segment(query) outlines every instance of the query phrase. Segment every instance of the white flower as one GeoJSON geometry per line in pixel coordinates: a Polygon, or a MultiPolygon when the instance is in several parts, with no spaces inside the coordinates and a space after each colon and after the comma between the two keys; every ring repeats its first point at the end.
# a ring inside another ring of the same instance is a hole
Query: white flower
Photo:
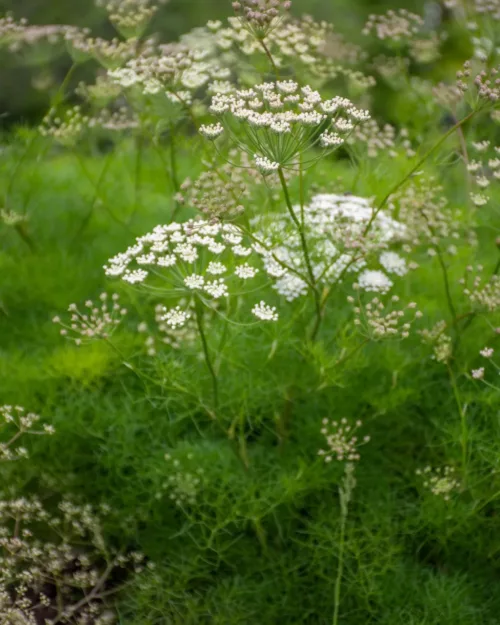
{"type": "Polygon", "coordinates": [[[479,152],[483,152],[487,150],[490,145],[490,141],[488,140],[483,140],[485,141],[477,142],[473,142],[472,144],[475,150],[479,152]]]}
{"type": "Polygon", "coordinates": [[[202,288],[204,285],[204,277],[200,275],[196,274],[192,274],[184,279],[184,283],[188,288],[193,290],[202,288]]]}
{"type": "Polygon", "coordinates": [[[478,194],[472,193],[471,195],[471,199],[475,206],[479,207],[483,206],[487,203],[489,199],[486,195],[482,194],[478,194]]]}
{"type": "Polygon", "coordinates": [[[278,315],[276,311],[276,307],[272,307],[268,305],[263,301],[259,302],[261,303],[255,305],[252,309],[252,312],[255,316],[264,321],[278,321],[278,315]]]}
{"type": "Polygon", "coordinates": [[[199,129],[200,134],[201,134],[206,138],[210,140],[214,140],[220,136],[224,131],[222,124],[218,123],[208,125],[201,125],[199,129]]]}
{"type": "Polygon", "coordinates": [[[341,118],[340,118],[334,122],[334,125],[338,130],[346,132],[353,130],[354,126],[351,121],[341,118]]]}
{"type": "Polygon", "coordinates": [[[379,260],[384,269],[390,273],[393,273],[399,276],[403,276],[407,274],[408,270],[407,265],[405,260],[396,253],[391,251],[384,251],[381,255],[379,260]]]}
{"type": "Polygon", "coordinates": [[[344,143],[344,139],[343,139],[336,133],[332,133],[327,131],[322,133],[320,137],[320,142],[321,146],[326,148],[331,147],[339,146],[344,143]]]}
{"type": "Polygon", "coordinates": [[[253,278],[258,273],[258,269],[254,268],[247,264],[243,264],[245,265],[238,266],[235,271],[236,275],[240,278],[245,280],[246,279],[253,278]]]}
{"type": "Polygon", "coordinates": [[[484,349],[480,351],[480,355],[486,358],[490,358],[493,356],[494,350],[495,349],[491,348],[485,347],[484,349]]]}
{"type": "Polygon", "coordinates": [[[226,285],[223,279],[219,279],[211,282],[207,282],[205,285],[204,290],[215,299],[228,295],[228,290],[226,285]]]}
{"type": "Polygon", "coordinates": [[[145,280],[148,275],[147,271],[139,269],[131,271],[128,271],[124,274],[122,279],[127,282],[131,284],[141,283],[145,280]]]}
{"type": "Polygon", "coordinates": [[[215,254],[221,254],[226,248],[226,246],[222,243],[217,242],[213,240],[211,240],[208,245],[207,247],[209,251],[215,254]]]}
{"type": "Polygon", "coordinates": [[[255,154],[254,156],[255,162],[257,168],[263,175],[267,175],[272,173],[279,169],[279,163],[273,162],[266,157],[255,154]]]}
{"type": "Polygon", "coordinates": [[[140,78],[136,72],[132,69],[128,68],[120,68],[122,69],[110,70],[108,71],[108,75],[118,84],[123,87],[129,87],[134,85],[140,82],[140,78]]]}
{"type": "Polygon", "coordinates": [[[359,276],[358,281],[359,287],[363,290],[367,291],[384,293],[388,292],[393,285],[392,281],[381,271],[375,270],[364,270],[359,276]]]}
{"type": "Polygon", "coordinates": [[[249,256],[252,252],[252,248],[248,248],[240,245],[235,245],[233,248],[233,252],[235,255],[244,257],[249,256]]]}
{"type": "Polygon", "coordinates": [[[486,188],[490,185],[490,181],[484,176],[478,176],[476,179],[476,184],[481,188],[486,188]]]}
{"type": "Polygon", "coordinates": [[[177,260],[175,255],[173,254],[168,254],[168,255],[161,257],[158,258],[157,262],[158,266],[163,267],[170,267],[176,264],[177,260]]]}
{"type": "Polygon", "coordinates": [[[197,89],[207,83],[210,78],[208,74],[201,72],[197,68],[193,68],[187,70],[183,73],[181,81],[184,87],[191,89],[197,89]]]}
{"type": "Polygon", "coordinates": [[[224,273],[228,270],[227,269],[225,265],[219,262],[217,262],[211,261],[208,266],[206,271],[211,274],[214,275],[219,275],[224,273]]]}
{"type": "Polygon", "coordinates": [[[195,247],[189,243],[182,243],[177,245],[174,251],[176,253],[186,262],[192,263],[198,259],[198,253],[195,247]]]}
{"type": "Polygon", "coordinates": [[[140,265],[151,265],[155,264],[156,260],[156,256],[152,253],[148,254],[142,255],[137,257],[137,263],[140,265]]]}
{"type": "Polygon", "coordinates": [[[167,325],[174,329],[178,327],[183,327],[188,319],[190,318],[190,314],[188,312],[184,311],[178,306],[176,308],[169,310],[165,310],[165,314],[161,318],[161,320],[166,322],[167,325]]]}
{"type": "Polygon", "coordinates": [[[484,378],[484,374],[485,370],[484,367],[480,367],[479,369],[474,370],[473,369],[471,373],[473,378],[476,379],[480,380],[484,378]]]}
{"type": "Polygon", "coordinates": [[[282,93],[291,94],[295,93],[298,90],[299,84],[291,80],[287,80],[289,81],[280,81],[276,82],[278,90],[282,92],[282,93]]]}

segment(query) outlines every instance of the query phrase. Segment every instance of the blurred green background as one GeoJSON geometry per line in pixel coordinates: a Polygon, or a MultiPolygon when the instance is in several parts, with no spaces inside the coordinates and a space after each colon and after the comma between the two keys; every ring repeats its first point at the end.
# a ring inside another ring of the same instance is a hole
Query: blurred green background
{"type": "MultiPolygon", "coordinates": [[[[62,50],[57,57],[49,59],[39,55],[12,55],[0,49],[0,118],[3,129],[18,123],[35,123],[45,111],[51,87],[62,81],[71,62],[62,50]]],[[[0,16],[10,13],[17,19],[24,17],[32,24],[71,24],[90,27],[94,35],[112,38],[116,33],[106,19],[105,11],[95,7],[93,0],[0,0],[0,16]]],[[[369,12],[382,12],[390,8],[406,8],[415,10],[421,13],[436,3],[416,0],[293,0],[293,13],[297,15],[306,13],[333,23],[338,31],[344,33],[352,40],[359,39],[361,28],[369,12]]],[[[232,14],[231,0],[172,0],[160,10],[151,27],[151,32],[158,32],[163,41],[171,41],[193,28],[204,24],[210,19],[224,18],[232,14]]],[[[85,79],[88,69],[80,68],[75,81],[85,79]]]]}

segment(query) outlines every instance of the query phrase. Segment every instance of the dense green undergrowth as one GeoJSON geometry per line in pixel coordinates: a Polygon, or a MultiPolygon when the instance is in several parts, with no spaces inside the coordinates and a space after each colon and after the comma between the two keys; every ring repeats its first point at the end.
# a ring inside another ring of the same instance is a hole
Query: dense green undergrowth
{"type": "MultiPolygon", "coordinates": [[[[22,438],[28,456],[1,463],[0,540],[12,526],[17,538],[21,516],[4,518],[7,500],[37,498],[52,514],[63,500],[106,509],[99,532],[89,523],[98,574],[78,604],[72,592],[58,598],[79,607],[66,616],[70,623],[118,623],[130,625],[275,624],[492,625],[500,623],[500,416],[494,364],[499,342],[500,289],[496,277],[500,262],[495,145],[499,132],[491,102],[461,100],[453,114],[432,100],[432,86],[407,69],[383,87],[406,101],[406,109],[377,117],[379,127],[372,137],[323,155],[314,168],[303,171],[301,152],[288,170],[262,177],[252,164],[241,174],[250,191],[237,197],[245,212],[214,214],[226,200],[224,189],[205,187],[201,204],[183,180],[197,181],[207,170],[233,176],[230,140],[250,141],[243,128],[208,144],[195,130],[214,121],[198,101],[185,112],[158,110],[123,87],[129,107],[146,106],[139,128],[104,136],[80,135],[69,125],[67,138],[22,127],[4,138],[0,159],[0,194],[4,199],[0,236],[0,403],[36,412],[55,429],[54,435],[22,438]],[[157,225],[201,217],[211,226],[229,223],[246,234],[269,230],[285,215],[287,194],[298,213],[321,193],[329,195],[329,211],[360,197],[403,226],[397,238],[369,240],[367,231],[353,230],[368,269],[384,248],[397,251],[406,262],[403,275],[391,276],[390,292],[365,292],[355,285],[365,267],[324,284],[316,275],[300,297],[287,301],[260,259],[251,261],[260,270],[251,286],[240,286],[220,303],[169,282],[131,285],[106,275],[103,267],[157,225]],[[102,292],[118,294],[123,318],[112,332],[83,333],[81,346],[60,330],[70,303],[98,302],[102,292]],[[369,323],[379,301],[389,310],[419,310],[409,325],[388,336],[369,323]],[[155,320],[155,306],[178,305],[192,318],[191,334],[164,333],[155,320]],[[328,446],[322,428],[343,420],[359,436],[342,452],[331,442],[331,462],[318,452],[328,446]],[[388,119],[398,127],[390,142],[369,157],[367,153],[388,119]],[[264,298],[278,319],[252,318],[251,307],[264,298]],[[479,172],[469,165],[479,161],[490,184],[483,199],[479,172]],[[462,279],[477,272],[484,277],[466,292],[462,279]],[[95,600],[101,617],[79,612],[95,600]],[[131,563],[137,551],[145,556],[139,571],[131,563]],[[118,554],[129,558],[115,571],[118,554]],[[322,307],[318,320],[316,290],[322,307]]],[[[20,591],[15,575],[0,579],[0,624],[48,623],[38,606],[33,622],[7,610],[20,591]]],[[[82,567],[87,542],[78,538],[58,580],[82,567]]],[[[316,78],[329,97],[340,94],[357,101],[345,83],[316,78]]],[[[50,618],[64,623],[54,583],[46,581],[50,618]]],[[[230,66],[241,86],[258,83],[247,64],[230,66]]],[[[455,60],[442,53],[427,68],[434,77],[455,60]]],[[[60,525],[38,530],[40,542],[54,540],[60,525]]],[[[274,80],[262,54],[255,65],[266,80],[274,80]]],[[[29,593],[41,591],[36,576],[27,580],[29,593]]],[[[359,96],[365,109],[371,105],[368,87],[359,96]]],[[[281,150],[267,137],[257,147],[281,150]]],[[[0,542],[0,559],[12,548],[0,542]]],[[[298,71],[292,59],[286,78],[298,71]]],[[[374,69],[363,56],[361,68],[374,69]]]]}

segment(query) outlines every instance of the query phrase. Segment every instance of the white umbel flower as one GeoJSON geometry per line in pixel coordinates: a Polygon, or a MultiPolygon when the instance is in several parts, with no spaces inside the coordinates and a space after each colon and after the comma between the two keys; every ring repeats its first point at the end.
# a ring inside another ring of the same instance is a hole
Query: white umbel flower
{"type": "Polygon", "coordinates": [[[211,261],[208,266],[206,272],[212,275],[219,275],[225,273],[227,270],[226,266],[222,263],[221,262],[211,261]]]}
{"type": "Polygon", "coordinates": [[[236,275],[240,278],[244,280],[252,278],[258,273],[258,269],[255,268],[247,264],[243,264],[245,265],[238,266],[235,271],[236,275]]]}
{"type": "Polygon", "coordinates": [[[380,259],[380,263],[384,268],[387,272],[395,274],[399,276],[403,276],[407,274],[408,268],[405,260],[396,253],[391,251],[386,251],[381,254],[380,259]]]}
{"type": "Polygon", "coordinates": [[[320,137],[320,143],[322,147],[328,148],[343,145],[344,141],[338,134],[326,131],[326,132],[322,133],[320,137]]]}
{"type": "Polygon", "coordinates": [[[366,291],[372,292],[387,293],[393,285],[393,283],[382,271],[376,270],[365,270],[359,275],[358,282],[359,288],[366,291]]]}
{"type": "Polygon", "coordinates": [[[255,305],[252,309],[252,313],[258,318],[264,321],[278,321],[278,314],[276,311],[276,307],[272,307],[268,305],[263,301],[259,302],[261,303],[255,305]]]}
{"type": "Polygon", "coordinates": [[[184,311],[178,306],[176,308],[169,310],[165,310],[165,314],[161,318],[167,325],[173,329],[184,326],[187,321],[190,317],[190,315],[188,312],[184,311]]]}
{"type": "Polygon", "coordinates": [[[147,271],[139,269],[131,271],[126,271],[122,278],[125,281],[131,284],[135,284],[144,282],[144,281],[148,275],[147,271]]]}
{"type": "Polygon", "coordinates": [[[200,289],[204,286],[205,281],[203,276],[196,274],[192,274],[184,279],[184,283],[188,288],[193,290],[200,289]]]}
{"type": "Polygon", "coordinates": [[[218,123],[208,125],[201,125],[199,129],[200,134],[201,134],[206,138],[210,140],[214,140],[220,136],[224,131],[222,124],[218,123]]]}
{"type": "Polygon", "coordinates": [[[226,284],[225,284],[223,279],[219,279],[211,282],[207,282],[204,288],[205,291],[215,299],[228,295],[228,289],[226,284]]]}
{"type": "Polygon", "coordinates": [[[256,168],[264,175],[268,175],[275,172],[279,169],[279,163],[272,161],[266,157],[255,154],[254,156],[256,168]]]}

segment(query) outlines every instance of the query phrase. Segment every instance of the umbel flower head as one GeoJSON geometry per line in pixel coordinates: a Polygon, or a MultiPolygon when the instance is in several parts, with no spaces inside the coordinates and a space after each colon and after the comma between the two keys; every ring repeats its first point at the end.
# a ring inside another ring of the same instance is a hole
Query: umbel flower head
{"type": "Polygon", "coordinates": [[[109,260],[105,268],[106,275],[120,278],[127,283],[147,287],[168,297],[179,299],[187,296],[188,302],[182,307],[178,305],[163,311],[162,321],[174,329],[184,326],[191,317],[190,307],[195,297],[206,305],[215,306],[216,302],[230,296],[230,286],[238,292],[244,283],[257,275],[258,269],[250,264],[250,257],[255,251],[244,243],[244,236],[238,227],[232,224],[224,224],[202,219],[156,226],[152,232],[138,238],[133,246],[109,260]]]}
{"type": "Polygon", "coordinates": [[[118,31],[126,37],[140,37],[148,25],[151,19],[158,9],[158,5],[165,4],[169,0],[96,0],[96,5],[104,8],[108,12],[109,18],[118,31]]]}
{"type": "Polygon", "coordinates": [[[164,96],[169,102],[185,106],[191,104],[194,93],[202,88],[206,87],[212,81],[219,81],[219,86],[230,77],[231,73],[229,69],[225,67],[214,57],[210,48],[199,50],[189,43],[177,42],[146,49],[139,54],[128,60],[126,64],[109,72],[109,76],[114,83],[125,89],[141,93],[149,98],[155,96],[159,97],[164,96]]]}
{"type": "Polygon", "coordinates": [[[127,310],[120,306],[118,294],[113,294],[110,299],[105,292],[100,295],[100,302],[98,303],[88,300],[85,304],[85,310],[81,312],[75,303],[70,304],[68,311],[71,315],[69,324],[57,316],[53,318],[53,322],[61,327],[60,334],[73,341],[78,345],[101,339],[108,339],[122,321],[123,317],[127,314],[127,310]]]}
{"type": "MultiPolygon", "coordinates": [[[[235,91],[229,94],[218,94],[213,97],[210,109],[220,119],[216,125],[201,127],[200,133],[212,140],[227,130],[238,147],[254,157],[256,166],[265,174],[273,173],[279,168],[291,168],[295,166],[297,158],[316,147],[321,148],[321,155],[331,152],[342,144],[358,124],[370,119],[369,112],[357,109],[348,99],[337,97],[324,101],[319,92],[308,86],[300,87],[294,80],[261,83],[250,89],[235,91]]],[[[317,158],[303,161],[306,166],[312,164],[317,158]]]]}
{"type": "Polygon", "coordinates": [[[232,3],[233,8],[243,27],[247,30],[257,39],[262,39],[278,26],[284,14],[290,10],[292,4],[291,0],[239,0],[232,3]]]}
{"type": "MultiPolygon", "coordinates": [[[[382,211],[378,212],[368,232],[367,227],[373,215],[373,209],[367,199],[358,197],[332,194],[320,194],[313,197],[310,203],[304,207],[304,227],[309,245],[309,256],[315,278],[319,284],[330,285],[348,274],[355,275],[364,270],[359,276],[358,282],[363,290],[382,292],[389,290],[393,283],[385,273],[402,276],[409,271],[405,260],[396,253],[386,249],[389,244],[405,235],[405,227],[382,211]]],[[[255,244],[255,250],[262,255],[265,270],[274,282],[274,288],[290,302],[308,292],[308,284],[300,275],[306,275],[306,267],[299,235],[288,213],[279,213],[256,218],[253,222],[257,240],[263,245],[255,244]]]]}

